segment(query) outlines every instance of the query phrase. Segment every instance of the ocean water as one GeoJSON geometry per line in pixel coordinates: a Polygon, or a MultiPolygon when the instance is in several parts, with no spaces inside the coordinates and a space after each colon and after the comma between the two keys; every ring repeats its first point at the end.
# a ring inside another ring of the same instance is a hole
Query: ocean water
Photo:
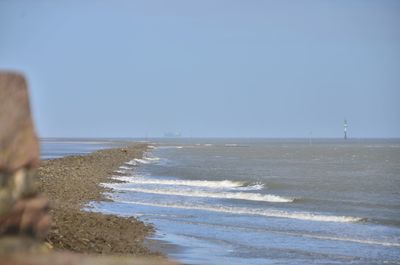
{"type": "Polygon", "coordinates": [[[120,140],[112,139],[88,139],[66,138],[45,138],[40,140],[41,148],[41,159],[52,159],[59,158],[70,155],[84,155],[98,150],[117,147],[124,145],[120,140]]]}
{"type": "Polygon", "coordinates": [[[187,264],[400,264],[400,140],[394,140],[289,140],[235,139],[185,139],[173,140],[157,139],[144,158],[128,161],[115,174],[114,178],[127,182],[102,184],[114,189],[108,195],[113,202],[91,203],[87,209],[126,216],[135,216],[146,222],[154,224],[157,230],[153,238],[178,246],[168,253],[170,257],[187,264]]]}

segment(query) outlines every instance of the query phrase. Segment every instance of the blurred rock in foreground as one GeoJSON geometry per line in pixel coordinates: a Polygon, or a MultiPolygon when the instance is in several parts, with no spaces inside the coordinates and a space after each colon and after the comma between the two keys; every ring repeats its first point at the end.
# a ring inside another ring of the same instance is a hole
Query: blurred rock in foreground
{"type": "Polygon", "coordinates": [[[48,202],[46,198],[37,194],[34,182],[37,167],[39,163],[39,143],[35,132],[31,115],[27,85],[24,77],[18,73],[8,72],[0,72],[0,235],[22,235],[40,238],[44,238],[50,225],[50,220],[48,214],[48,202]]]}

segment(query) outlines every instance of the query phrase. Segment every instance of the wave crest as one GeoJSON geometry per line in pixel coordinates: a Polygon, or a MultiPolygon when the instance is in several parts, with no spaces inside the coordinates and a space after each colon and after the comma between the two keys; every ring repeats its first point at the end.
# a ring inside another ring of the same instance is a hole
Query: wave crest
{"type": "Polygon", "coordinates": [[[268,210],[252,208],[253,209],[237,207],[215,206],[196,205],[186,204],[162,203],[153,203],[145,202],[116,200],[116,202],[139,205],[159,207],[168,208],[174,208],[192,210],[199,210],[217,212],[221,213],[236,214],[255,215],[269,217],[294,219],[310,221],[329,222],[348,223],[352,223],[357,222],[366,221],[366,218],[347,216],[340,216],[328,215],[316,214],[309,212],[289,212],[277,210],[268,210]]]}
{"type": "Polygon", "coordinates": [[[138,192],[151,194],[166,195],[180,196],[191,197],[212,198],[227,199],[248,200],[253,201],[276,202],[280,202],[284,203],[293,202],[294,199],[290,198],[287,198],[275,195],[265,194],[267,195],[256,193],[234,192],[210,192],[198,190],[188,190],[190,191],[171,189],[155,189],[135,188],[131,188],[113,187],[114,189],[119,190],[138,192]]]}
{"type": "MultiPolygon", "coordinates": [[[[225,180],[220,181],[198,180],[184,180],[162,179],[157,179],[137,177],[115,177],[120,180],[135,184],[147,184],[166,185],[189,186],[194,187],[217,188],[215,189],[228,188],[240,188],[238,187],[244,188],[245,182],[225,180]]],[[[259,188],[259,186],[256,187],[259,188]]]]}

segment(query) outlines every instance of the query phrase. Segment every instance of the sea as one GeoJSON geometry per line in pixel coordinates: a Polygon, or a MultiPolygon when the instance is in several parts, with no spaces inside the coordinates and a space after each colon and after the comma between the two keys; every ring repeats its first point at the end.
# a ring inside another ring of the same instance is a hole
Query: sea
{"type": "MultiPolygon", "coordinates": [[[[400,139],[221,139],[161,139],[148,139],[149,149],[143,158],[128,161],[114,172],[115,183],[103,183],[113,191],[106,194],[112,201],[89,203],[85,209],[124,216],[133,216],[156,227],[156,231],[150,240],[156,241],[169,257],[184,264],[224,264],[400,264],[400,139]]],[[[111,141],[79,140],[52,141],[47,139],[42,141],[42,157],[47,159],[72,154],[83,154],[99,149],[119,146],[111,141]]]]}

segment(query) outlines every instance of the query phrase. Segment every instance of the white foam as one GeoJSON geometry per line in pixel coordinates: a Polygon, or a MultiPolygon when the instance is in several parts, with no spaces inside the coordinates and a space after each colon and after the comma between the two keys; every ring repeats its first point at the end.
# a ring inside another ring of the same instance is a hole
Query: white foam
{"type": "Polygon", "coordinates": [[[260,183],[256,183],[251,185],[240,187],[235,188],[235,190],[242,191],[247,191],[262,190],[264,188],[264,184],[260,183]]]}
{"type": "Polygon", "coordinates": [[[113,172],[121,174],[126,174],[126,171],[122,170],[116,170],[113,172]]]}
{"type": "Polygon", "coordinates": [[[388,242],[373,240],[364,239],[348,238],[333,237],[329,236],[309,235],[301,235],[304,237],[314,238],[319,239],[326,240],[341,241],[357,243],[363,244],[367,244],[380,245],[390,247],[400,247],[400,243],[392,242],[388,242]]]}
{"type": "Polygon", "coordinates": [[[181,149],[184,147],[182,146],[169,146],[165,145],[167,146],[158,146],[157,149],[181,149]]]}
{"type": "Polygon", "coordinates": [[[134,159],[135,162],[143,164],[148,164],[151,162],[149,160],[143,159],[134,159]]]}
{"type": "Polygon", "coordinates": [[[140,159],[139,158],[133,159],[134,162],[144,164],[149,164],[160,160],[160,158],[156,157],[144,157],[140,159]]]}
{"type": "Polygon", "coordinates": [[[161,159],[157,157],[145,157],[144,160],[153,161],[158,161],[161,159]]]}
{"type": "Polygon", "coordinates": [[[226,180],[218,181],[196,180],[182,180],[160,179],[156,179],[137,177],[117,177],[117,179],[125,181],[136,184],[147,184],[168,185],[189,186],[194,187],[198,187],[215,188],[219,189],[224,188],[232,188],[241,187],[245,184],[243,182],[226,180]]]}
{"type": "Polygon", "coordinates": [[[323,215],[306,212],[290,212],[275,210],[253,209],[237,207],[215,206],[204,206],[181,204],[170,204],[154,203],[131,201],[116,200],[116,202],[148,206],[168,208],[172,208],[192,210],[199,210],[217,212],[222,213],[246,215],[255,215],[268,217],[283,218],[303,220],[309,221],[330,222],[337,222],[341,223],[358,222],[364,220],[364,218],[355,217],[347,216],[343,216],[323,215]]]}
{"type": "Polygon", "coordinates": [[[294,232],[282,231],[278,231],[268,230],[268,232],[272,232],[272,233],[288,235],[298,237],[303,237],[317,239],[325,240],[338,241],[350,242],[354,243],[367,244],[378,245],[392,247],[400,247],[400,243],[396,242],[388,242],[377,240],[366,239],[356,238],[343,237],[327,236],[323,235],[309,234],[294,232]]]}
{"type": "Polygon", "coordinates": [[[183,196],[190,197],[213,198],[228,199],[249,200],[253,201],[276,202],[293,202],[294,200],[290,198],[286,198],[274,195],[265,194],[267,195],[256,193],[234,192],[210,192],[198,190],[187,190],[165,189],[155,189],[133,188],[118,188],[114,187],[114,189],[120,190],[124,190],[138,192],[151,194],[166,195],[183,196]]]}
{"type": "Polygon", "coordinates": [[[134,166],[138,164],[137,163],[135,160],[131,160],[127,162],[125,162],[125,164],[134,166]]]}
{"type": "Polygon", "coordinates": [[[119,169],[128,170],[132,169],[131,168],[126,166],[120,166],[119,169]]]}

